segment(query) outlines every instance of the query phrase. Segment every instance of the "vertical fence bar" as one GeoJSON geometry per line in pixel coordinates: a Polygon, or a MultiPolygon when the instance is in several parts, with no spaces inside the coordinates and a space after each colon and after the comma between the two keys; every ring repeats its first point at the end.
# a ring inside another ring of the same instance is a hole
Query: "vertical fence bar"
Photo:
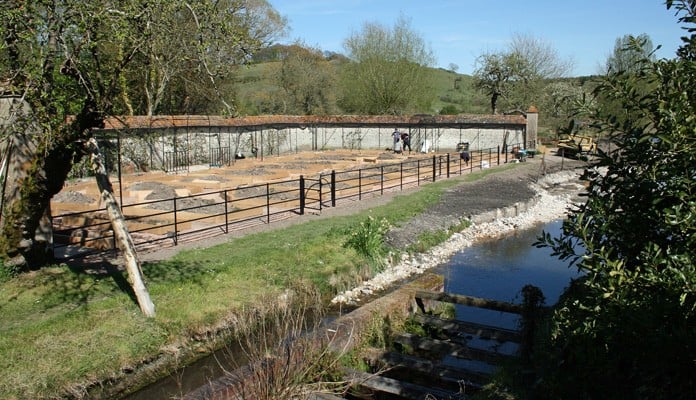
{"type": "Polygon", "coordinates": [[[228,189],[225,189],[223,195],[224,202],[225,218],[225,233],[229,233],[228,204],[228,197],[227,195],[228,189]]]}
{"type": "Polygon", "coordinates": [[[437,173],[436,167],[436,163],[437,159],[436,156],[433,156],[432,161],[432,181],[435,182],[436,180],[436,171],[437,173]]]}
{"type": "Polygon", "coordinates": [[[383,195],[384,193],[384,178],[385,180],[384,171],[384,166],[380,166],[380,195],[383,195]]]}
{"type": "Polygon", "coordinates": [[[300,200],[300,215],[304,215],[305,207],[305,183],[303,175],[300,175],[299,180],[300,200]]]}
{"type": "Polygon", "coordinates": [[[362,169],[359,169],[358,172],[358,184],[359,194],[359,200],[361,200],[362,194],[362,169]]]}
{"type": "Polygon", "coordinates": [[[500,163],[500,145],[498,145],[497,148],[497,164],[499,167],[500,163]]]}
{"type": "Polygon", "coordinates": [[[447,177],[449,180],[450,176],[450,153],[448,152],[446,156],[446,160],[447,164],[446,169],[447,177]]]}
{"type": "Polygon", "coordinates": [[[403,172],[404,162],[400,163],[400,190],[403,190],[403,172]]]}
{"type": "Polygon", "coordinates": [[[176,195],[173,199],[173,203],[174,221],[174,238],[173,238],[175,247],[177,244],[178,246],[178,230],[177,209],[177,201],[176,195]]]}
{"type": "Polygon", "coordinates": [[[506,143],[504,147],[505,157],[505,162],[507,165],[508,161],[508,146],[506,143]]]}
{"type": "Polygon", "coordinates": [[[488,151],[488,159],[489,167],[492,167],[492,148],[489,148],[488,151]]]}
{"type": "Polygon", "coordinates": [[[331,194],[331,205],[332,207],[336,207],[336,175],[335,170],[332,170],[331,175],[331,186],[330,190],[331,194]]]}
{"type": "Polygon", "coordinates": [[[270,224],[270,184],[268,183],[266,183],[266,198],[267,218],[267,223],[270,224]]]}
{"type": "Polygon", "coordinates": [[[323,189],[322,191],[323,185],[323,174],[320,173],[319,176],[319,183],[318,181],[319,188],[318,190],[319,194],[318,199],[319,197],[319,208],[320,212],[322,210],[323,196],[323,189]]]}

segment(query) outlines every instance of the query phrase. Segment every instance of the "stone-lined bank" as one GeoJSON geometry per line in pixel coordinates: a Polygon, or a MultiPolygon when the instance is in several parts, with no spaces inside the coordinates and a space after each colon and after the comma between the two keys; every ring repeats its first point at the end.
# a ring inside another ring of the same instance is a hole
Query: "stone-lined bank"
{"type": "Polygon", "coordinates": [[[466,229],[453,235],[443,243],[433,248],[429,252],[413,254],[403,253],[399,262],[394,265],[390,265],[383,271],[357,287],[342,293],[333,298],[332,303],[336,304],[357,305],[363,297],[371,296],[397,282],[417,274],[421,274],[445,262],[457,252],[472,245],[477,241],[496,238],[509,234],[515,231],[530,228],[538,224],[548,222],[565,217],[570,206],[579,201],[577,194],[584,190],[579,180],[580,172],[573,170],[559,172],[544,176],[535,183],[530,183],[529,187],[536,193],[531,199],[506,207],[478,214],[470,217],[471,225],[466,229]]]}

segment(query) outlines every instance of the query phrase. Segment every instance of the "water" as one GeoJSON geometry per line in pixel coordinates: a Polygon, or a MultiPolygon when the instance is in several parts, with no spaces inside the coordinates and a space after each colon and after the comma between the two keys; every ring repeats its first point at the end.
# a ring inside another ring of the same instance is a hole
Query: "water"
{"type": "MultiPolygon", "coordinates": [[[[532,228],[501,239],[479,244],[465,249],[455,254],[448,262],[436,270],[445,277],[445,292],[473,296],[514,303],[522,303],[521,288],[528,284],[534,285],[542,290],[548,306],[555,304],[564,289],[570,283],[571,279],[579,276],[577,269],[551,256],[551,249],[531,246],[543,230],[554,236],[560,235],[562,222],[559,220],[532,228]]],[[[456,319],[510,329],[518,329],[519,315],[459,305],[455,305],[456,319]]],[[[517,343],[507,342],[502,343],[469,336],[467,340],[467,346],[507,354],[514,354],[518,348],[517,343]]],[[[486,373],[492,373],[496,367],[481,361],[459,359],[447,355],[442,361],[444,365],[449,365],[486,373]]]]}
{"type": "MultiPolygon", "coordinates": [[[[518,303],[522,301],[518,293],[524,285],[531,284],[541,288],[546,298],[546,304],[551,305],[556,302],[563,289],[569,282],[572,277],[578,276],[576,270],[567,267],[566,263],[550,256],[550,248],[537,249],[531,245],[544,229],[554,235],[560,234],[561,222],[557,221],[526,230],[500,240],[479,244],[465,249],[454,255],[447,264],[442,265],[435,272],[445,275],[445,291],[454,293],[518,303]]],[[[239,354],[226,349],[213,356],[205,358],[179,371],[175,374],[136,393],[127,397],[128,400],[167,399],[179,396],[224,374],[224,370],[231,368],[228,359],[235,359],[239,354]]],[[[517,316],[509,314],[457,305],[457,319],[513,329],[516,328],[517,316]]],[[[474,361],[457,360],[449,357],[443,362],[457,366],[463,366],[482,371],[490,371],[491,367],[474,361]]],[[[503,353],[513,353],[516,347],[509,343],[499,344],[497,350],[503,353]]],[[[469,346],[487,348],[488,343],[469,342],[469,346]]]]}
{"type": "MultiPolygon", "coordinates": [[[[561,231],[562,221],[558,220],[550,223],[519,232],[511,236],[467,248],[454,255],[449,262],[438,268],[437,272],[445,276],[445,292],[480,297],[520,304],[522,300],[520,291],[524,285],[530,284],[539,287],[542,291],[549,306],[556,303],[560,295],[572,278],[579,276],[576,267],[569,268],[566,262],[551,256],[551,248],[537,248],[532,245],[543,230],[556,237],[561,231]]],[[[457,319],[512,329],[516,328],[516,316],[509,314],[457,305],[457,319]]]]}

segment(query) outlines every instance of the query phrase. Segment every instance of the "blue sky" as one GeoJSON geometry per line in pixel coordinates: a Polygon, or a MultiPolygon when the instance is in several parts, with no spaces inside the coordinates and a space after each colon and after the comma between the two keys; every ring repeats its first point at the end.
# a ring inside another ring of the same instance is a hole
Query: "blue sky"
{"type": "Polygon", "coordinates": [[[663,45],[657,53],[658,58],[673,58],[684,32],[678,25],[674,10],[667,10],[662,0],[542,0],[514,1],[504,0],[493,2],[473,0],[313,0],[269,0],[270,4],[281,14],[288,18],[289,34],[277,42],[290,43],[300,39],[305,45],[345,54],[342,42],[354,32],[360,32],[365,22],[377,22],[391,29],[400,16],[407,18],[413,28],[433,50],[437,61],[435,66],[446,68],[452,63],[458,65],[460,73],[471,74],[478,55],[489,51],[504,50],[514,34],[530,35],[542,40],[555,49],[563,60],[572,60],[574,65],[571,76],[596,74],[613,50],[616,39],[627,34],[648,34],[655,46],[663,45]]]}

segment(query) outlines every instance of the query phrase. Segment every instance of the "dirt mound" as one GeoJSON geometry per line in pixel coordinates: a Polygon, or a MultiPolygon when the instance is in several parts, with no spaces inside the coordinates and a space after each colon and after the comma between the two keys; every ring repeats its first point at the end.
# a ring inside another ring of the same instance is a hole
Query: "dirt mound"
{"type": "Polygon", "coordinates": [[[80,192],[72,191],[66,191],[59,193],[53,197],[53,201],[61,203],[67,203],[88,204],[95,203],[96,199],[84,194],[80,192]]]}

